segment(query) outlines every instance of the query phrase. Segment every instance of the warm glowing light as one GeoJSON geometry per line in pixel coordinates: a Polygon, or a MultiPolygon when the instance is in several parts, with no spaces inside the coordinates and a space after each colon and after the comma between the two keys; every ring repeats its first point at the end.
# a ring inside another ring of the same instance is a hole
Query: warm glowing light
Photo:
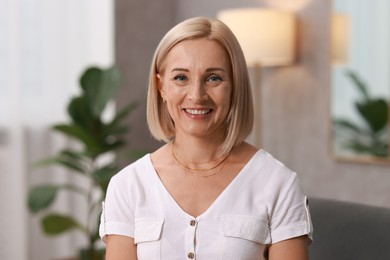
{"type": "Polygon", "coordinates": [[[289,12],[271,9],[253,8],[246,8],[242,9],[234,9],[219,11],[218,18],[227,24],[236,36],[243,50],[247,62],[249,66],[253,66],[257,64],[261,64],[261,66],[272,66],[285,65],[293,63],[295,54],[295,18],[293,14],[289,12]]]}
{"type": "Polygon", "coordinates": [[[349,36],[350,26],[349,21],[349,17],[344,14],[335,13],[331,17],[331,60],[333,64],[344,64],[348,62],[349,36]]]}

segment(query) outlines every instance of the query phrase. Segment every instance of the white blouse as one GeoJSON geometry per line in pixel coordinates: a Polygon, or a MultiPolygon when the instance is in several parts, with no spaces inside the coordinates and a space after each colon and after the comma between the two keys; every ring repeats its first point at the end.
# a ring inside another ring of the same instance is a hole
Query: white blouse
{"type": "Polygon", "coordinates": [[[201,260],[220,259],[251,259],[264,259],[263,255],[266,245],[306,234],[312,237],[312,226],[306,198],[302,191],[296,174],[263,150],[259,150],[229,185],[206,211],[196,218],[183,211],[163,185],[154,168],[149,154],[123,169],[111,179],[103,208],[100,227],[100,235],[105,242],[105,235],[114,234],[132,237],[137,245],[137,255],[139,260],[166,259],[172,260],[195,259],[201,260]]]}

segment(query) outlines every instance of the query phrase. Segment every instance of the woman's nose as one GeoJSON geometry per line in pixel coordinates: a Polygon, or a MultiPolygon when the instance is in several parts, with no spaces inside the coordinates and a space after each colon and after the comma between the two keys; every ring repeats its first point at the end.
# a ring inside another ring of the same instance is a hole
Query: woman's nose
{"type": "Polygon", "coordinates": [[[208,98],[208,96],[206,91],[206,87],[203,81],[198,80],[194,82],[190,86],[188,94],[188,99],[196,103],[206,101],[208,98]]]}

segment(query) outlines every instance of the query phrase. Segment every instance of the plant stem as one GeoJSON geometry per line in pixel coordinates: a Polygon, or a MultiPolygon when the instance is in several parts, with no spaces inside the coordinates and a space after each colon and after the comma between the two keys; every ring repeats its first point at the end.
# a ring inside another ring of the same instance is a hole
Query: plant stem
{"type": "MultiPolygon", "coordinates": [[[[93,200],[93,193],[96,188],[95,184],[92,180],[89,184],[88,192],[87,197],[87,210],[88,208],[86,223],[87,223],[88,235],[89,247],[88,245],[89,257],[91,260],[94,259],[94,255],[95,247],[94,249],[95,239],[95,233],[91,224],[94,206],[98,203],[93,200]]],[[[91,161],[89,169],[90,169],[88,173],[87,174],[92,178],[93,171],[94,173],[96,169],[96,158],[93,158],[91,161]]]]}

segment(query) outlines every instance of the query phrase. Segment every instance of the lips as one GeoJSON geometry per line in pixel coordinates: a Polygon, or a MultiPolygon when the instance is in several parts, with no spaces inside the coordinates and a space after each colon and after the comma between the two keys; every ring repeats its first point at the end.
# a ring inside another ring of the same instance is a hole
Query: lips
{"type": "Polygon", "coordinates": [[[184,109],[185,112],[192,115],[205,115],[211,112],[213,110],[211,109],[184,109]]]}

